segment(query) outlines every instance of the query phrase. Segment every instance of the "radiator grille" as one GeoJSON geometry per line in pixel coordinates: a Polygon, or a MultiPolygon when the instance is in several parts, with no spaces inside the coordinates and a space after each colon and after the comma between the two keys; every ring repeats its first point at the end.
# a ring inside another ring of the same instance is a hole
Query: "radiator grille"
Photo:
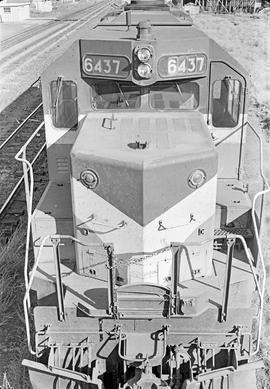
{"type": "Polygon", "coordinates": [[[56,167],[57,173],[64,174],[65,174],[69,173],[69,169],[68,158],[64,157],[57,157],[56,160],[56,167]]]}

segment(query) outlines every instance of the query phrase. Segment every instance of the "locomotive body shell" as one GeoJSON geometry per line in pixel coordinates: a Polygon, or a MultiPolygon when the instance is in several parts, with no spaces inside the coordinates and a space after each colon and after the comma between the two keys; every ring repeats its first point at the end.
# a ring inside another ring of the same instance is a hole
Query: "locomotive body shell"
{"type": "Polygon", "coordinates": [[[257,310],[258,274],[256,258],[258,247],[252,224],[252,202],[242,180],[246,138],[245,129],[246,73],[238,63],[212,40],[193,26],[189,18],[164,6],[142,5],[137,1],[116,17],[109,17],[71,47],[45,71],[41,77],[50,181],[32,217],[32,231],[37,268],[31,287],[36,291],[38,306],[34,309],[35,327],[36,361],[23,361],[28,367],[33,388],[142,389],[154,388],[199,389],[204,388],[237,389],[244,383],[247,389],[256,389],[255,369],[260,365],[249,362],[253,349],[252,331],[254,314],[257,310]]]}

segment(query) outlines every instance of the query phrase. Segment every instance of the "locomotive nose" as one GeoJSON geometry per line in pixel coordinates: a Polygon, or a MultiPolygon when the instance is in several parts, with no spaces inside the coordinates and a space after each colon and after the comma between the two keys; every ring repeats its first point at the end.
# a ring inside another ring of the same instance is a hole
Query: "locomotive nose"
{"type": "Polygon", "coordinates": [[[204,226],[205,236],[213,232],[213,217],[215,210],[217,158],[208,130],[199,113],[173,114],[168,119],[164,113],[133,116],[121,112],[114,122],[114,130],[104,129],[100,115],[91,115],[85,121],[72,150],[71,158],[72,164],[72,192],[75,216],[77,237],[88,242],[113,243],[116,253],[123,256],[156,251],[174,241],[185,241],[200,226],[204,226]],[[96,176],[94,189],[84,184],[80,178],[84,171],[90,171],[96,176]]]}

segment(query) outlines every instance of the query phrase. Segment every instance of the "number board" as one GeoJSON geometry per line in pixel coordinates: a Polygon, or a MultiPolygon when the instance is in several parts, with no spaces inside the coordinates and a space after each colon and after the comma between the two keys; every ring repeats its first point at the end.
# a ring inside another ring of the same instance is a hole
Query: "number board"
{"type": "Polygon", "coordinates": [[[125,57],[121,56],[110,56],[91,54],[85,54],[82,59],[82,69],[85,74],[89,76],[102,76],[107,77],[128,78],[130,71],[130,64],[129,60],[125,57]]]}
{"type": "Polygon", "coordinates": [[[158,71],[161,77],[175,77],[193,75],[202,74],[206,71],[207,65],[207,57],[203,54],[194,54],[190,55],[186,55],[166,56],[161,57],[158,64],[158,71]]]}

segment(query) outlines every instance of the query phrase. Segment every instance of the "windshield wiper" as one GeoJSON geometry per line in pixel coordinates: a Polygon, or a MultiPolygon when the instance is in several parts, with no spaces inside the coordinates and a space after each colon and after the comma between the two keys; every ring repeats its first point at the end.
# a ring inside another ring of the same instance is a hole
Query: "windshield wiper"
{"type": "Polygon", "coordinates": [[[120,85],[117,81],[116,84],[118,88],[122,98],[124,101],[127,107],[129,108],[129,103],[121,87],[120,86],[120,85]]]}
{"type": "Polygon", "coordinates": [[[182,98],[182,92],[178,83],[175,81],[176,89],[177,87],[178,92],[182,98]]]}
{"type": "Polygon", "coordinates": [[[53,104],[54,115],[56,120],[57,121],[58,121],[59,115],[59,103],[60,95],[62,90],[63,82],[63,77],[61,76],[60,75],[57,79],[57,83],[56,87],[57,87],[55,100],[53,104]]]}

